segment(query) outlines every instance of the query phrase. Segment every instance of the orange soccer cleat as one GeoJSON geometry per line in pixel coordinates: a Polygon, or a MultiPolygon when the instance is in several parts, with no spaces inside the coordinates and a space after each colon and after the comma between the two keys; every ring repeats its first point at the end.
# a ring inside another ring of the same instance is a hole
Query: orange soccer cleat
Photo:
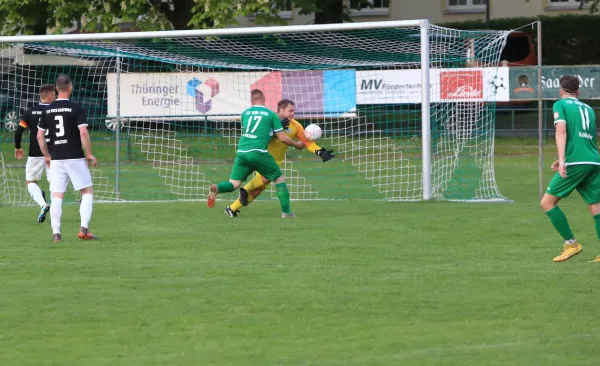
{"type": "Polygon", "coordinates": [[[213,208],[215,204],[217,192],[217,186],[213,184],[213,185],[210,186],[209,196],[208,194],[207,203],[209,208],[213,208]]]}
{"type": "Polygon", "coordinates": [[[88,228],[81,227],[79,232],[78,237],[80,240],[96,240],[99,238],[90,232],[89,232],[88,228]]]}

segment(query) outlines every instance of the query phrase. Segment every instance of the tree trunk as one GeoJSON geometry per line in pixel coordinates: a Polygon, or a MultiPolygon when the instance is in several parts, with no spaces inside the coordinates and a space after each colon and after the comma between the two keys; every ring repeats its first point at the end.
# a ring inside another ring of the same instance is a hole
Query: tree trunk
{"type": "Polygon", "coordinates": [[[191,20],[192,14],[192,8],[194,4],[194,0],[173,0],[174,7],[174,11],[166,10],[165,13],[168,19],[176,30],[186,30],[192,28],[187,24],[191,20]]]}
{"type": "Polygon", "coordinates": [[[320,10],[315,13],[315,24],[343,23],[343,15],[344,11],[343,0],[322,0],[320,3],[320,10]]]}

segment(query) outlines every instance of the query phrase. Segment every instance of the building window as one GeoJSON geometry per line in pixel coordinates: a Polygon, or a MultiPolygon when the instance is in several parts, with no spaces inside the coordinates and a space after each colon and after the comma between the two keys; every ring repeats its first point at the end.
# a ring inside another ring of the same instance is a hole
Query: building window
{"type": "Polygon", "coordinates": [[[562,9],[578,9],[582,1],[578,0],[549,0],[548,3],[549,4],[549,8],[562,9]]]}
{"type": "Polygon", "coordinates": [[[464,11],[484,11],[486,6],[487,0],[448,0],[448,9],[450,12],[457,11],[461,12],[464,11]]]}
{"type": "Polygon", "coordinates": [[[360,10],[352,9],[350,13],[351,16],[385,16],[389,15],[389,0],[367,0],[371,6],[367,5],[362,5],[360,10]]]}
{"type": "Polygon", "coordinates": [[[293,5],[292,0],[280,0],[276,2],[279,9],[280,10],[279,15],[282,19],[292,19],[293,15],[293,5]]]}

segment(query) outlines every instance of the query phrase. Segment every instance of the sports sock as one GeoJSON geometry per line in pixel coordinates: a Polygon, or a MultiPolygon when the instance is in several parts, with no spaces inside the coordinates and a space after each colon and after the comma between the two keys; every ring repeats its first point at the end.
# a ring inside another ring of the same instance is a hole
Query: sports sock
{"type": "Polygon", "coordinates": [[[229,206],[231,210],[235,212],[235,211],[239,210],[242,206],[242,205],[239,199],[237,199],[229,206]]]}
{"type": "Polygon", "coordinates": [[[61,223],[62,209],[62,205],[63,199],[54,197],[52,197],[52,203],[50,209],[51,226],[54,234],[60,233],[61,223]]]}
{"type": "Polygon", "coordinates": [[[289,194],[286,183],[284,182],[276,184],[276,190],[278,198],[280,202],[281,208],[283,213],[289,214],[291,213],[290,206],[290,201],[289,194]]]}
{"type": "Polygon", "coordinates": [[[88,228],[92,213],[93,207],[93,194],[84,194],[81,196],[80,211],[81,223],[81,227],[88,228]]]}
{"type": "Polygon", "coordinates": [[[43,197],[42,192],[39,186],[35,183],[28,183],[27,186],[29,192],[34,201],[41,207],[45,207],[47,203],[43,197]]]}
{"type": "Polygon", "coordinates": [[[249,192],[255,189],[265,186],[261,179],[255,179],[257,178],[253,179],[244,186],[244,190],[245,189],[249,192]]]}
{"type": "Polygon", "coordinates": [[[594,216],[596,230],[598,238],[600,239],[600,214],[598,214],[594,216]]]}
{"type": "Polygon", "coordinates": [[[565,241],[569,241],[574,238],[573,234],[570,228],[566,217],[561,209],[557,206],[556,206],[546,212],[547,216],[549,217],[551,222],[555,228],[563,238],[565,241]]]}
{"type": "Polygon", "coordinates": [[[217,192],[219,193],[223,193],[232,192],[235,190],[233,184],[227,181],[225,181],[218,184],[217,185],[217,192]]]}

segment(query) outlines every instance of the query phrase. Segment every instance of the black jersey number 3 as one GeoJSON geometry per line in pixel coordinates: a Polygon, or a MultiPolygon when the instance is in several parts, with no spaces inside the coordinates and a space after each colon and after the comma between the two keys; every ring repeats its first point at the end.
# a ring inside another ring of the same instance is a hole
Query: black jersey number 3
{"type": "Polygon", "coordinates": [[[63,116],[58,115],[56,116],[55,117],[55,121],[57,122],[56,126],[55,135],[57,138],[65,135],[64,123],[63,116]]]}

